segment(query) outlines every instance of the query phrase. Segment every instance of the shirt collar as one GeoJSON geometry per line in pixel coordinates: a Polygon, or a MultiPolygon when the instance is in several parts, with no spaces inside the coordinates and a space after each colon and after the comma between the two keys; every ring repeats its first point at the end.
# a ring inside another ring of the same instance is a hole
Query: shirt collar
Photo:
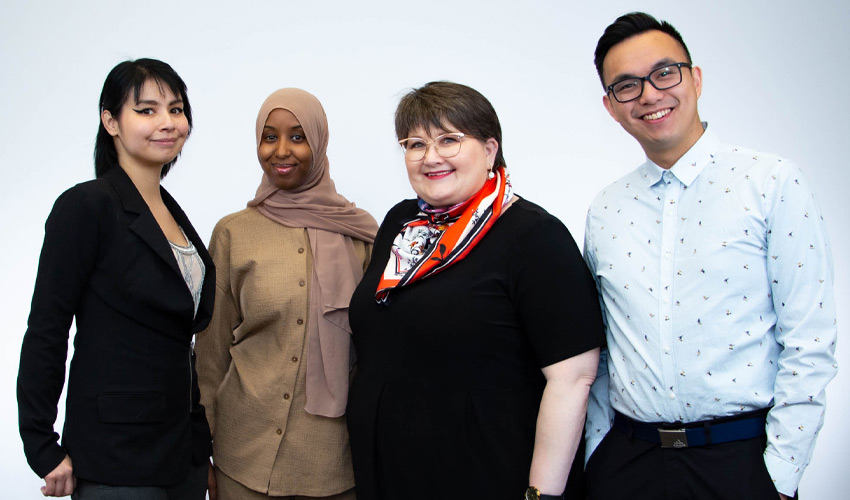
{"type": "MultiPolygon", "coordinates": [[[[669,170],[676,178],[686,186],[690,185],[702,171],[713,159],[720,145],[719,141],[713,131],[708,128],[708,122],[702,122],[705,131],[698,140],[669,170]]],[[[648,158],[646,162],[639,168],[641,176],[646,182],[649,187],[660,181],[665,170],[648,158]]]]}

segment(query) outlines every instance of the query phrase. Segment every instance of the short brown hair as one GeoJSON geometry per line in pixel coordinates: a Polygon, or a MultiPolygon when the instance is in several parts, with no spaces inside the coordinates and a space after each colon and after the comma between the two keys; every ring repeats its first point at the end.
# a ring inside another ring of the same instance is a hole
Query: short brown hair
{"type": "Polygon", "coordinates": [[[483,141],[493,137],[499,145],[493,168],[506,166],[502,150],[501,126],[497,115],[492,105],[482,94],[468,86],[448,81],[437,81],[428,83],[417,89],[413,89],[400,100],[395,115],[395,129],[398,140],[406,138],[411,130],[421,126],[426,129],[437,128],[448,130],[450,124],[461,132],[483,141]]]}

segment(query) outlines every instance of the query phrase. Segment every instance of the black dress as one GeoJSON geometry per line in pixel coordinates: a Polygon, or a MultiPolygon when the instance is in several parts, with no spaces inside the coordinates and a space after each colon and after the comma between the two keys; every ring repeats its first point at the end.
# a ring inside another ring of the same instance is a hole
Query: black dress
{"type": "MultiPolygon", "coordinates": [[[[371,263],[351,301],[350,318],[358,360],[347,411],[358,500],[459,498],[520,499],[527,486],[538,410],[545,380],[540,369],[604,344],[604,336],[595,285],[568,230],[560,221],[532,203],[519,199],[497,220],[489,232],[463,260],[441,272],[391,292],[387,305],[374,300],[378,281],[388,259],[391,244],[404,223],[419,211],[414,199],[397,204],[386,216],[376,239],[371,263]]],[[[577,468],[582,470],[582,454],[578,455],[577,468]]]]}

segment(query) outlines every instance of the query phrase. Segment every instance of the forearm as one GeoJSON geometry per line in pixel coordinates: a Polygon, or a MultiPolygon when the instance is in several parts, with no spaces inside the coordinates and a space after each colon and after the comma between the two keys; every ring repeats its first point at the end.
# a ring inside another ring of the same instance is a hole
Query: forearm
{"type": "Polygon", "coordinates": [[[547,384],[542,397],[538,416],[534,449],[529,478],[529,484],[535,486],[543,493],[557,495],[563,492],[580,441],[586,413],[589,390],[594,378],[598,348],[570,359],[579,369],[572,370],[568,376],[547,376],[547,384]]]}

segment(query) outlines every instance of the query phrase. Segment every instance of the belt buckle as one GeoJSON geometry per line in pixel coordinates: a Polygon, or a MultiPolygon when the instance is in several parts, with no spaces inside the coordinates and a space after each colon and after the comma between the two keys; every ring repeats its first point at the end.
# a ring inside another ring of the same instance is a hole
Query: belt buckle
{"type": "Polygon", "coordinates": [[[685,429],[657,429],[661,443],[661,448],[676,448],[676,449],[689,447],[685,429]]]}

